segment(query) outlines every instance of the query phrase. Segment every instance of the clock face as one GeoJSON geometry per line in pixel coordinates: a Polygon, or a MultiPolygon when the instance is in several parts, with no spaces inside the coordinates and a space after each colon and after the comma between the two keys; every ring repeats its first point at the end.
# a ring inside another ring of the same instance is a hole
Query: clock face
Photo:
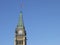
{"type": "Polygon", "coordinates": [[[19,29],[18,34],[22,34],[23,32],[24,31],[20,30],[19,29]]]}

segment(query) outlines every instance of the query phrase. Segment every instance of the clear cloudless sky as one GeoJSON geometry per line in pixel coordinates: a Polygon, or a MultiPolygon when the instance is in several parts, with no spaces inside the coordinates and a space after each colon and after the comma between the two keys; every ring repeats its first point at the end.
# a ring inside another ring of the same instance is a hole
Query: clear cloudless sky
{"type": "MultiPolygon", "coordinates": [[[[24,4],[22,11],[23,9],[23,15],[24,23],[27,34],[27,45],[60,45],[60,0],[23,0],[24,4]]],[[[18,21],[21,8],[20,7],[20,1],[22,0],[0,0],[0,45],[14,45],[14,35],[15,31],[18,21]]]]}

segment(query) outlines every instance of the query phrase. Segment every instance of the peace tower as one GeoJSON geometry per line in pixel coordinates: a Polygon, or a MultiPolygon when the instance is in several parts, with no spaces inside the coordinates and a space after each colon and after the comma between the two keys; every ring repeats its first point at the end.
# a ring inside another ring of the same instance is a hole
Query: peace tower
{"type": "Polygon", "coordinates": [[[23,20],[23,14],[21,10],[20,12],[19,19],[15,32],[14,45],[26,45],[26,33],[23,20]]]}

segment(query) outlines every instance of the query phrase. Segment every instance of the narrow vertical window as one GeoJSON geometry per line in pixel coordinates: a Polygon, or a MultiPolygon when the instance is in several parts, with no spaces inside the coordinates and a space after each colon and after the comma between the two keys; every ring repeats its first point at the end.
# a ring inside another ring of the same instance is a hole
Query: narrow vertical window
{"type": "Polygon", "coordinates": [[[23,40],[18,40],[17,42],[16,40],[16,44],[23,44],[23,40]]]}
{"type": "Polygon", "coordinates": [[[23,40],[21,40],[20,39],[19,44],[23,44],[23,40]]]}
{"type": "Polygon", "coordinates": [[[20,41],[16,41],[16,44],[20,43],[18,42],[20,41]]]}

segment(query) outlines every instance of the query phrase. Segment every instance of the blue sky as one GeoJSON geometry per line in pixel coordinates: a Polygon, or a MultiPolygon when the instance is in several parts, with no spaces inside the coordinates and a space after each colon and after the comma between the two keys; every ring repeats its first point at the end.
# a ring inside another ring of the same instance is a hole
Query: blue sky
{"type": "MultiPolygon", "coordinates": [[[[27,37],[28,41],[27,39],[27,45],[60,45],[60,0],[23,0],[24,2],[24,8],[22,9],[23,11],[23,15],[25,28],[27,33],[27,37]]],[[[21,8],[20,10],[20,0],[0,0],[0,45],[14,45],[14,37],[15,29],[17,25],[20,12],[21,8]]]]}

